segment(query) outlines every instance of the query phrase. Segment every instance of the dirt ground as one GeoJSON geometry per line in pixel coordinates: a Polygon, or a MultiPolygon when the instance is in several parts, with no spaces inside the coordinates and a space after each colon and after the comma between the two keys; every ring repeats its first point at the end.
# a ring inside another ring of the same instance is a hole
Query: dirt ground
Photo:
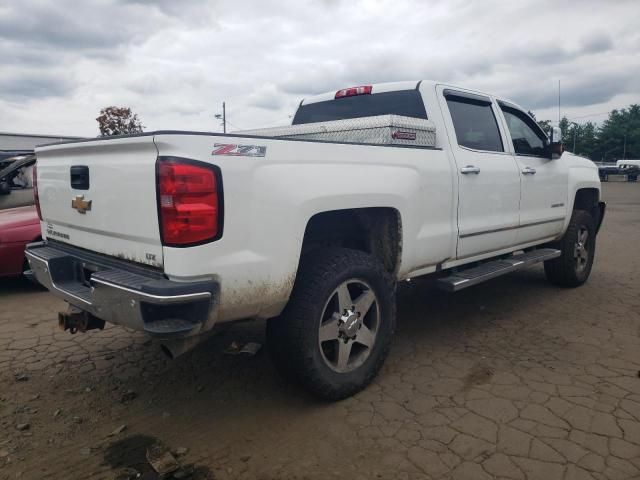
{"type": "Polygon", "coordinates": [[[128,478],[124,467],[134,468],[145,479],[155,478],[145,458],[146,446],[159,441],[178,452],[184,478],[205,479],[449,478],[460,479],[640,479],[640,184],[612,183],[603,185],[608,211],[598,242],[598,252],[590,281],[579,289],[561,289],[548,285],[540,265],[455,294],[440,293],[426,279],[403,284],[398,296],[398,333],[388,361],[374,384],[357,396],[335,404],[318,401],[285,382],[275,372],[264,348],[254,356],[233,356],[222,353],[231,342],[263,341],[264,323],[242,323],[216,335],[189,354],[170,362],[142,335],[117,327],[72,336],[57,329],[56,316],[64,304],[43,291],[14,280],[0,282],[0,479],[101,479],[128,478]]]}

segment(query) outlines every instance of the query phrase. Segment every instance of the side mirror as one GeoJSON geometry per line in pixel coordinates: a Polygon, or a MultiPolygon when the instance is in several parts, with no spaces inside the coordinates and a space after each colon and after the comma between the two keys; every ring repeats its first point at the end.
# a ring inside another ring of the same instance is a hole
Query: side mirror
{"type": "Polygon", "coordinates": [[[557,126],[552,128],[551,133],[550,143],[550,147],[551,159],[555,159],[560,158],[564,150],[562,142],[562,133],[561,128],[557,126]]]}
{"type": "Polygon", "coordinates": [[[9,195],[11,192],[11,187],[8,181],[3,181],[1,182],[0,183],[0,195],[9,195]]]}

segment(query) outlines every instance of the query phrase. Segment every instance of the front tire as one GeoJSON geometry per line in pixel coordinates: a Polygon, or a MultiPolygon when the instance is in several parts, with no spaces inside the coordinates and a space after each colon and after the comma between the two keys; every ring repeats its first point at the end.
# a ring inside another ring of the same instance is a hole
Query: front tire
{"type": "Polygon", "coordinates": [[[557,285],[569,287],[576,287],[585,283],[590,275],[594,259],[596,246],[596,234],[595,223],[592,216],[588,212],[581,210],[574,210],[565,235],[551,247],[560,249],[562,253],[560,257],[544,262],[545,273],[549,281],[557,285]]]}
{"type": "Polygon", "coordinates": [[[373,379],[381,367],[387,355],[395,328],[395,282],[379,261],[364,252],[342,248],[319,249],[303,258],[289,302],[280,317],[270,320],[267,325],[267,340],[274,363],[286,375],[319,397],[331,400],[338,400],[352,395],[366,387],[373,379]]]}

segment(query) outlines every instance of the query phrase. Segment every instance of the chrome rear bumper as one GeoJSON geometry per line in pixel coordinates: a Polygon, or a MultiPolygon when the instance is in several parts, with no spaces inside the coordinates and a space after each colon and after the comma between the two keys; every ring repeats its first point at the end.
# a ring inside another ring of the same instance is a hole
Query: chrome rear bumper
{"type": "Polygon", "coordinates": [[[26,255],[32,271],[31,275],[56,296],[104,321],[147,332],[151,335],[163,338],[172,338],[197,334],[210,316],[217,303],[219,289],[217,283],[212,281],[178,282],[167,280],[161,272],[53,242],[41,242],[28,245],[26,255]]]}

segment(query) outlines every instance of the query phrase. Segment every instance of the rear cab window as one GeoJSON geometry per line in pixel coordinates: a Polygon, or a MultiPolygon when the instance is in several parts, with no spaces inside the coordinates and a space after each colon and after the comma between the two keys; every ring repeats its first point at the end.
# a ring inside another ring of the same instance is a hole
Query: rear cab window
{"type": "Polygon", "coordinates": [[[428,119],[421,93],[416,89],[395,91],[350,96],[326,101],[304,104],[299,107],[292,121],[292,125],[313,123],[393,114],[401,116],[424,119],[428,119]]]}

